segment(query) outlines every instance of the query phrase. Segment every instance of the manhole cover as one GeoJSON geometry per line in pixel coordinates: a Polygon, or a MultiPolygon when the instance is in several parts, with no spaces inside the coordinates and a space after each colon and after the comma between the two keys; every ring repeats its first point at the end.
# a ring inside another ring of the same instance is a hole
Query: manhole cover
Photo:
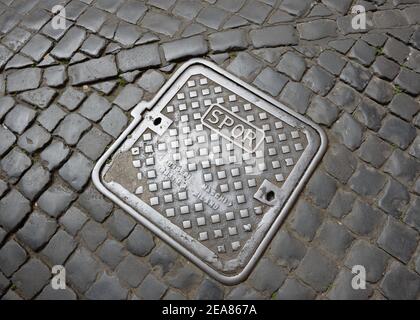
{"type": "Polygon", "coordinates": [[[92,174],[96,185],[100,190],[143,224],[215,278],[226,284],[236,284],[247,276],[285,217],[317,162],[324,152],[326,144],[325,135],[318,126],[213,64],[203,60],[195,59],[183,65],[164,86],[150,103],[138,105],[133,112],[134,120],[129,127],[99,161],[92,174]]]}

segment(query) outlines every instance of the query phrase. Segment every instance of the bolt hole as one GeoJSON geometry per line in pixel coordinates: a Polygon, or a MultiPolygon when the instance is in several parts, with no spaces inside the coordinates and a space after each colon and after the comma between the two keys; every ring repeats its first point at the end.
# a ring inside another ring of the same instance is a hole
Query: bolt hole
{"type": "Polygon", "coordinates": [[[155,126],[159,125],[162,121],[161,117],[157,117],[159,118],[155,118],[153,122],[153,123],[155,126]]]}
{"type": "Polygon", "coordinates": [[[266,200],[272,202],[270,201],[274,200],[275,196],[275,193],[272,191],[270,191],[266,193],[266,200]]]}

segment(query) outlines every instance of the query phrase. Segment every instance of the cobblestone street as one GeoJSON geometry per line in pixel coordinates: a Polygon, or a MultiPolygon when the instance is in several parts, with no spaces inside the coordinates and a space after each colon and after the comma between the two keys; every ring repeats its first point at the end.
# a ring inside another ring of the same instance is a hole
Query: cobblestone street
{"type": "Polygon", "coordinates": [[[420,300],[420,0],[41,0],[0,0],[0,299],[407,299],[420,300]],[[194,57],[207,59],[320,125],[328,136],[327,151],[282,225],[247,280],[235,286],[222,285],[137,222],[97,190],[90,175],[96,162],[132,121],[130,113],[139,102],[150,100],[179,66],[194,57]],[[64,291],[51,288],[51,267],[62,264],[66,271],[67,287],[64,291]],[[366,267],[366,290],[354,290],[351,285],[352,269],[356,264],[366,267]],[[351,7],[362,4],[366,10],[367,29],[353,30],[351,7]],[[55,29],[52,10],[55,5],[65,6],[65,29],[55,29]]]}

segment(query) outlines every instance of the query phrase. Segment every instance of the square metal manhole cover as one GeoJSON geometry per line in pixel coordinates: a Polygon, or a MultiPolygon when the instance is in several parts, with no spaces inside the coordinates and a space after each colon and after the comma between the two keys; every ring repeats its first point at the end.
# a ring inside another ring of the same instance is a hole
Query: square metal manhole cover
{"type": "Polygon", "coordinates": [[[95,167],[93,174],[94,181],[99,190],[118,204],[139,221],[219,281],[228,284],[235,284],[245,279],[279,227],[315,166],[325,151],[326,139],[322,130],[315,124],[210,62],[195,58],[182,66],[150,102],[139,104],[133,111],[134,121],[99,161],[95,167]]]}

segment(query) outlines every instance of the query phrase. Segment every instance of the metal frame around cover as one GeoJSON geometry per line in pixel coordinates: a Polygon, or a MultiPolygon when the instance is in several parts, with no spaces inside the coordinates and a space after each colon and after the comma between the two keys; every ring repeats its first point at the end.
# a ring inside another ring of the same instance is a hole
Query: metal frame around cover
{"type": "Polygon", "coordinates": [[[327,147],[327,138],[323,130],[318,125],[282,104],[266,94],[229,73],[226,76],[226,71],[214,64],[204,59],[196,58],[184,63],[171,77],[156,94],[153,99],[147,102],[143,101],[138,104],[133,110],[131,114],[134,120],[97,162],[93,170],[92,175],[93,182],[100,192],[105,195],[135,218],[139,222],[186,257],[211,276],[222,283],[228,285],[234,285],[243,281],[247,278],[269,244],[285,218],[292,207],[301,191],[325,152],[327,147]],[[277,217],[274,221],[266,235],[257,247],[255,251],[241,272],[233,276],[223,275],[212,268],[182,245],[140,214],[108,189],[103,184],[100,177],[101,170],[106,162],[121,145],[127,137],[139,124],[143,119],[141,115],[144,111],[152,109],[159,100],[186,69],[195,64],[198,64],[211,69],[216,72],[271,104],[277,107],[311,127],[319,134],[320,142],[320,146],[309,165],[306,169],[297,185],[290,195],[277,217]]]}

